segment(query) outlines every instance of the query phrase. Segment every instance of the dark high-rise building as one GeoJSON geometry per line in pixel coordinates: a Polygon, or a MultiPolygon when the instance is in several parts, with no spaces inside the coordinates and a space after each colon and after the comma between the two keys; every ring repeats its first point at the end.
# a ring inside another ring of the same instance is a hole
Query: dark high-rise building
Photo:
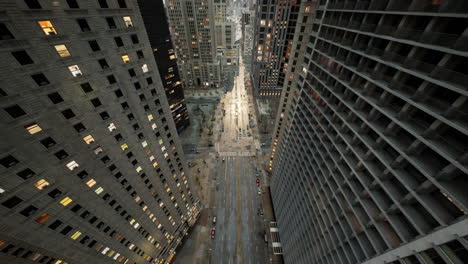
{"type": "Polygon", "coordinates": [[[153,53],[157,63],[160,77],[165,90],[174,121],[178,132],[181,132],[190,125],[190,121],[185,101],[183,89],[183,85],[181,81],[177,64],[177,60],[169,29],[168,19],[165,10],[163,0],[138,0],[142,16],[153,53]]]}
{"type": "Polygon", "coordinates": [[[200,205],[189,176],[189,171],[166,97],[136,0],[56,1],[29,0],[25,1],[5,0],[0,2],[0,41],[1,51],[0,72],[0,220],[0,263],[98,264],[117,263],[168,263],[191,225],[196,221],[200,205]]]}
{"type": "Polygon", "coordinates": [[[285,262],[299,264],[396,263],[468,263],[468,93],[466,88],[468,81],[468,2],[455,0],[435,1],[414,0],[402,1],[377,0],[367,1],[301,1],[292,49],[290,63],[286,75],[272,148],[271,166],[272,170],[271,191],[285,262]]]}

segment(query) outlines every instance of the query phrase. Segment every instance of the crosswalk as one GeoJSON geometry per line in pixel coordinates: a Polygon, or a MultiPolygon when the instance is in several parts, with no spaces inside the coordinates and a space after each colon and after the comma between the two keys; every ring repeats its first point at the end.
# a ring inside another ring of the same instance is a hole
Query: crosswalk
{"type": "Polygon", "coordinates": [[[256,154],[256,152],[219,152],[219,156],[229,157],[230,156],[255,156],[256,154]]]}

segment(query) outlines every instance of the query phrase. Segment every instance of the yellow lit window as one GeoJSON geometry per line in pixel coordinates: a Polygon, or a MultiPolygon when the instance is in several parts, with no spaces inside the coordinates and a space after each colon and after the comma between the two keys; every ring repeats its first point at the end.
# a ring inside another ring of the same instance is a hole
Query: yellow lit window
{"type": "Polygon", "coordinates": [[[72,172],[75,168],[79,167],[78,163],[74,161],[72,161],[70,162],[66,165],[72,172]]]}
{"type": "Polygon", "coordinates": [[[42,129],[37,123],[33,123],[31,124],[30,124],[24,127],[26,128],[26,129],[30,134],[34,134],[39,132],[43,130],[42,129]]]}
{"type": "Polygon", "coordinates": [[[98,187],[95,191],[95,193],[99,195],[99,194],[103,192],[105,190],[101,187],[98,187]]]}
{"type": "Polygon", "coordinates": [[[154,119],[152,114],[151,114],[147,116],[149,121],[152,121],[154,119]]]}
{"type": "Polygon", "coordinates": [[[153,165],[154,168],[158,166],[158,163],[156,162],[154,162],[153,165]]]}
{"type": "Polygon", "coordinates": [[[94,179],[90,179],[90,180],[86,182],[86,185],[91,188],[92,187],[96,184],[96,181],[94,179]]]}
{"type": "Polygon", "coordinates": [[[113,132],[112,131],[117,129],[116,125],[113,123],[111,123],[111,125],[110,123],[108,127],[109,131],[113,132]]]}
{"type": "Polygon", "coordinates": [[[146,141],[144,141],[141,143],[142,147],[146,147],[148,145],[146,141]]]}
{"type": "Polygon", "coordinates": [[[82,74],[81,70],[80,70],[78,65],[70,65],[72,66],[68,66],[68,68],[70,72],[74,77],[81,76],[82,74]]]}
{"type": "Polygon", "coordinates": [[[163,144],[163,140],[161,139],[158,141],[160,145],[163,144]]]}
{"type": "Polygon", "coordinates": [[[41,179],[34,184],[34,185],[37,189],[41,190],[49,185],[49,181],[48,183],[45,179],[41,179]]]}
{"type": "Polygon", "coordinates": [[[152,125],[152,129],[155,130],[157,127],[157,125],[153,123],[152,125]]]}
{"type": "Polygon", "coordinates": [[[164,157],[167,158],[169,156],[168,153],[164,153],[164,157]]]}
{"type": "Polygon", "coordinates": [[[36,217],[35,221],[39,223],[43,223],[49,219],[51,217],[46,213],[41,214],[37,219],[36,217]]]}
{"type": "Polygon", "coordinates": [[[128,148],[128,145],[127,144],[123,144],[120,146],[122,150],[124,150],[128,148]]]}
{"type": "Polygon", "coordinates": [[[71,239],[75,240],[79,237],[80,237],[82,233],[80,231],[76,231],[71,237],[71,239]]]}
{"type": "Polygon", "coordinates": [[[87,143],[85,144],[90,144],[94,142],[94,138],[90,135],[83,137],[83,140],[87,143]]]}
{"type": "Polygon", "coordinates": [[[170,60],[174,60],[176,58],[175,55],[171,55],[169,56],[170,60]]]}
{"type": "Polygon", "coordinates": [[[148,149],[147,147],[146,152],[148,155],[152,153],[152,151],[149,147],[148,149]]]}
{"type": "Polygon", "coordinates": [[[124,54],[123,56],[122,54],[122,59],[124,63],[130,62],[130,59],[128,54],[124,54]]]}
{"type": "Polygon", "coordinates": [[[136,168],[137,173],[141,172],[142,170],[141,166],[140,166],[136,168]]]}
{"type": "Polygon", "coordinates": [[[142,68],[141,66],[143,73],[145,73],[149,71],[148,65],[147,67],[147,64],[144,64],[143,66],[142,64],[142,68]]]}
{"type": "Polygon", "coordinates": [[[38,21],[38,23],[41,27],[43,31],[46,35],[56,35],[57,33],[57,32],[50,21],[46,20],[48,21],[38,21]]]}
{"type": "Polygon", "coordinates": [[[127,27],[131,27],[133,26],[132,21],[130,16],[127,16],[123,17],[124,22],[127,27]]]}
{"type": "Polygon", "coordinates": [[[64,206],[66,206],[72,202],[72,199],[68,197],[65,198],[60,201],[60,205],[61,204],[64,206]]]}
{"type": "Polygon", "coordinates": [[[59,56],[63,58],[63,57],[67,57],[71,56],[71,55],[66,46],[62,44],[63,45],[55,45],[54,47],[57,52],[59,55],[59,56]]]}
{"type": "Polygon", "coordinates": [[[138,196],[137,197],[136,196],[134,200],[136,201],[134,202],[138,202],[142,199],[138,196]]]}

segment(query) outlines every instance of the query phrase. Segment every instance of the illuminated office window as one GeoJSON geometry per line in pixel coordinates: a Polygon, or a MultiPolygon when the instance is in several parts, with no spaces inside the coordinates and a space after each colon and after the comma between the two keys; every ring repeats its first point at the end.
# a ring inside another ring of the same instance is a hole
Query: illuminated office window
{"type": "Polygon", "coordinates": [[[144,141],[141,143],[142,147],[146,147],[148,145],[146,141],[144,141]]]}
{"type": "Polygon", "coordinates": [[[154,162],[153,165],[154,168],[158,166],[158,163],[156,162],[154,162]]]}
{"type": "Polygon", "coordinates": [[[80,231],[76,231],[71,237],[71,239],[75,240],[79,237],[80,237],[82,233],[80,231]]]}
{"type": "Polygon", "coordinates": [[[46,187],[50,185],[49,182],[48,183],[45,179],[41,179],[34,184],[34,185],[37,189],[41,190],[46,187]]]}
{"type": "Polygon", "coordinates": [[[64,206],[66,206],[72,202],[72,199],[68,197],[65,198],[60,201],[60,205],[61,204],[64,206]]]}
{"type": "Polygon", "coordinates": [[[51,216],[46,213],[41,214],[37,219],[36,217],[35,221],[39,223],[45,223],[43,222],[47,221],[50,217],[51,216]]]}
{"type": "Polygon", "coordinates": [[[48,20],[44,21],[38,21],[38,23],[41,27],[43,31],[46,35],[57,35],[57,32],[50,21],[48,20]]]}
{"type": "Polygon", "coordinates": [[[93,179],[90,179],[90,180],[86,182],[86,185],[89,187],[93,187],[96,183],[97,182],[93,179]]]}
{"type": "Polygon", "coordinates": [[[152,114],[151,114],[147,116],[148,120],[151,121],[154,119],[152,114]]]}
{"type": "Polygon", "coordinates": [[[90,135],[83,137],[83,140],[87,143],[85,144],[90,144],[94,142],[94,138],[90,135]]]}
{"type": "Polygon", "coordinates": [[[141,172],[142,170],[141,166],[140,166],[136,168],[137,173],[141,172]]]}
{"type": "Polygon", "coordinates": [[[55,45],[54,47],[57,52],[59,55],[59,56],[63,58],[63,57],[67,57],[71,56],[71,55],[66,46],[64,45],[55,45]]]}
{"type": "Polygon", "coordinates": [[[130,59],[128,54],[124,54],[123,56],[122,54],[122,59],[124,63],[130,62],[130,59]]]}
{"type": "Polygon", "coordinates": [[[128,27],[132,27],[133,25],[132,21],[130,16],[126,16],[124,17],[123,18],[124,22],[127,28],[128,27]]]}
{"type": "Polygon", "coordinates": [[[70,162],[66,165],[72,172],[75,168],[79,167],[79,165],[76,161],[72,161],[70,162]]]}
{"type": "Polygon", "coordinates": [[[145,65],[141,65],[143,66],[141,67],[144,74],[145,73],[149,71],[147,64],[143,64],[145,65]]]}
{"type": "Polygon", "coordinates": [[[34,134],[39,132],[43,130],[42,129],[37,123],[35,123],[25,126],[26,130],[31,134],[34,134]]]}
{"type": "Polygon", "coordinates": [[[78,65],[70,65],[72,66],[68,66],[68,68],[70,72],[74,77],[81,76],[82,74],[81,70],[80,70],[78,65]]]}
{"type": "Polygon", "coordinates": [[[154,122],[152,125],[152,129],[154,130],[158,127],[157,126],[154,122]]]}
{"type": "Polygon", "coordinates": [[[103,149],[99,146],[97,147],[92,151],[97,155],[102,152],[103,152],[103,149]]]}
{"type": "Polygon", "coordinates": [[[111,123],[111,125],[110,123],[108,127],[109,131],[113,132],[111,131],[113,131],[117,129],[117,128],[114,123],[111,123]]]}
{"type": "Polygon", "coordinates": [[[128,145],[127,144],[123,144],[120,146],[122,150],[124,150],[128,148],[128,145]]]}
{"type": "Polygon", "coordinates": [[[101,187],[98,187],[95,191],[95,193],[99,195],[99,194],[103,192],[105,190],[101,187]]]}

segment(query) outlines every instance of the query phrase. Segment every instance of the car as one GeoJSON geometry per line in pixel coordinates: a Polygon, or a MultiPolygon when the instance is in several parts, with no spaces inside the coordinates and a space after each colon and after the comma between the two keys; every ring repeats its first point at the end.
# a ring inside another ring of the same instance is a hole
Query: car
{"type": "Polygon", "coordinates": [[[215,237],[215,227],[213,227],[211,231],[211,239],[214,239],[215,237]]]}
{"type": "Polygon", "coordinates": [[[258,195],[261,195],[262,194],[261,190],[258,190],[258,195]]]}
{"type": "Polygon", "coordinates": [[[212,223],[215,224],[216,224],[216,218],[217,220],[216,216],[213,216],[212,223]]]}
{"type": "Polygon", "coordinates": [[[256,180],[257,185],[258,184],[260,183],[260,179],[258,177],[256,180]]]}
{"type": "Polygon", "coordinates": [[[225,157],[223,157],[222,161],[224,162],[225,161],[225,157]]]}

